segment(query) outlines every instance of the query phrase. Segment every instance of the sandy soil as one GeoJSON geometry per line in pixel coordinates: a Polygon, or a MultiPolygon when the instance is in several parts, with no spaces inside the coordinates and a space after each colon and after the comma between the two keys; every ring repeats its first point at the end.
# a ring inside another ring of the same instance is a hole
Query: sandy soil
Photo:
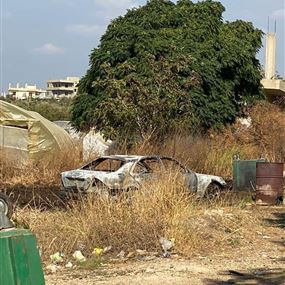
{"type": "Polygon", "coordinates": [[[262,285],[273,284],[278,285],[285,284],[285,208],[281,207],[271,221],[258,236],[255,242],[246,244],[246,246],[233,248],[231,251],[222,249],[219,254],[208,256],[197,256],[187,259],[178,256],[174,256],[167,258],[148,256],[127,260],[117,260],[93,270],[63,269],[51,274],[46,274],[46,285],[76,285],[80,284],[89,285],[94,284],[99,285],[104,284],[117,285],[124,284],[135,285],[152,284],[156,285],[161,284],[165,285],[176,284],[191,284],[195,285],[206,284],[210,285],[233,284],[257,284],[262,285]]]}

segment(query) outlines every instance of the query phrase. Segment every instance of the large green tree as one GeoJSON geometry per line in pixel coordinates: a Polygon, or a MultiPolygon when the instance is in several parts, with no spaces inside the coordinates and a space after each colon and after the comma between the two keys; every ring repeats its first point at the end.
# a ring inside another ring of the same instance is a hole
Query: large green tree
{"type": "Polygon", "coordinates": [[[97,128],[107,137],[112,139],[140,137],[144,140],[163,136],[177,128],[186,128],[205,129],[233,122],[237,116],[241,115],[244,106],[262,97],[260,83],[261,78],[260,65],[255,56],[261,46],[262,31],[254,28],[251,23],[238,20],[234,22],[224,22],[222,16],[225,9],[221,3],[209,0],[193,4],[190,0],[181,0],[175,3],[165,0],[149,0],[145,6],[130,10],[125,15],[112,21],[97,48],[93,49],[90,56],[90,66],[86,74],[79,83],[79,94],[74,100],[72,110],[73,125],[79,129],[97,128]]]}

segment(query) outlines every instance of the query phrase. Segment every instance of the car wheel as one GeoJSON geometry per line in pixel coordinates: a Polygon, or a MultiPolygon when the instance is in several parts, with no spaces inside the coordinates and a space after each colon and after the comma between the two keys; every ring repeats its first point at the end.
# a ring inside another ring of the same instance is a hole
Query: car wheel
{"type": "Polygon", "coordinates": [[[9,197],[5,194],[0,192],[0,212],[4,213],[9,219],[11,218],[12,214],[12,203],[9,197]]]}
{"type": "Polygon", "coordinates": [[[205,194],[205,196],[207,199],[211,199],[211,200],[215,199],[219,199],[221,195],[222,189],[222,188],[218,183],[212,182],[207,188],[207,190],[205,194]]]}

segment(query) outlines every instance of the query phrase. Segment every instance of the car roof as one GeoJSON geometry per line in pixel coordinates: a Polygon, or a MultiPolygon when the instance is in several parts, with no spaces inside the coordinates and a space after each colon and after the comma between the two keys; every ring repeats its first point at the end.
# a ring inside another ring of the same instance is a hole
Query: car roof
{"type": "Polygon", "coordinates": [[[150,156],[134,155],[108,155],[110,156],[105,156],[99,157],[99,159],[103,158],[110,159],[116,159],[124,161],[131,161],[143,159],[148,158],[158,158],[158,156],[150,156]]]}

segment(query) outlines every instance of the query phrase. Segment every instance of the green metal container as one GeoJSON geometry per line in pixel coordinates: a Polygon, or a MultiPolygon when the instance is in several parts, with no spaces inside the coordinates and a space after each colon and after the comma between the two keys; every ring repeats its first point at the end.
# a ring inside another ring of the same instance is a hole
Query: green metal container
{"type": "Polygon", "coordinates": [[[30,231],[22,229],[14,229],[6,231],[0,231],[0,285],[45,285],[44,277],[39,254],[36,243],[35,237],[30,231]]]}
{"type": "Polygon", "coordinates": [[[263,162],[266,160],[262,159],[258,159],[260,160],[233,160],[233,190],[236,191],[254,191],[256,186],[256,166],[257,162],[263,162]]]}

